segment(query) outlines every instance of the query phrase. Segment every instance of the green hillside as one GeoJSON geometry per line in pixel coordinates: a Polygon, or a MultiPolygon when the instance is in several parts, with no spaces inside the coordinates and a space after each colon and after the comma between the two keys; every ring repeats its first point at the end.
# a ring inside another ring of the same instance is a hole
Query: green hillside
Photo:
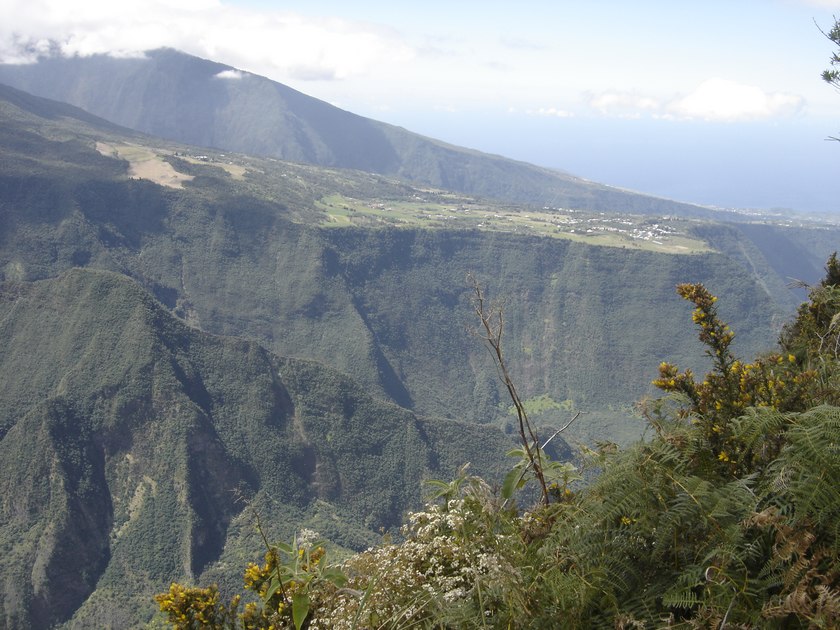
{"type": "Polygon", "coordinates": [[[338,544],[359,549],[378,539],[373,532],[398,524],[405,510],[419,503],[422,479],[450,475],[464,461],[475,461],[477,468],[490,471],[482,462],[501,462],[510,443],[501,432],[448,420],[422,419],[403,409],[375,400],[347,378],[317,363],[278,358],[251,342],[215,337],[186,327],[126,276],[74,269],[53,280],[3,286],[0,295],[0,379],[5,384],[0,395],[0,459],[3,463],[0,520],[2,626],[41,628],[73,617],[72,627],[125,627],[150,614],[151,594],[175,579],[196,579],[253,548],[253,515],[245,503],[256,505],[273,535],[289,536],[302,524],[316,527],[338,544]]]}
{"type": "Polygon", "coordinates": [[[349,168],[401,178],[421,186],[430,186],[485,197],[554,206],[608,211],[711,216],[708,209],[620,190],[547,169],[454,146],[348,112],[260,76],[242,72],[236,80],[218,78],[219,74],[234,68],[169,49],[149,51],[144,59],[118,59],[103,55],[68,58],[43,58],[36,64],[0,65],[0,82],[31,93],[72,104],[118,124],[178,142],[329,167],[349,168]]]}
{"type": "MultiPolygon", "coordinates": [[[[242,495],[263,515],[272,539],[287,538],[301,527],[313,527],[341,547],[362,549],[419,503],[422,478],[448,477],[466,460],[491,481],[503,461],[513,423],[492,362],[475,335],[467,273],[474,272],[491,298],[505,300],[505,348],[515,379],[542,435],[579,409],[583,416],[563,435],[570,441],[627,440],[642,431],[631,410],[666,359],[695,368],[704,364],[703,348],[683,324],[690,309],[673,294],[678,282],[702,282],[717,294],[730,296],[720,311],[737,333],[735,351],[744,356],[771,344],[796,296],[784,287],[789,275],[812,281],[838,236],[837,228],[724,223],[628,213],[604,215],[574,209],[540,209],[407,184],[381,175],[201,150],[127,131],[69,106],[3,87],[0,91],[0,428],[0,562],[3,626],[40,627],[66,622],[70,627],[125,627],[147,618],[155,607],[150,597],[173,580],[217,582],[227,591],[240,587],[238,572],[261,546],[242,495]],[[435,216],[442,207],[464,211],[457,226],[435,216]]],[[[570,456],[560,440],[556,456],[570,456]]]]}
{"type": "MultiPolygon", "coordinates": [[[[90,126],[81,113],[31,97],[29,106],[19,92],[8,89],[16,98],[2,104],[6,123],[0,130],[4,166],[0,180],[0,271],[6,279],[24,281],[50,277],[74,266],[90,266],[131,275],[186,322],[209,332],[250,337],[281,355],[316,359],[348,373],[373,392],[419,412],[472,421],[505,420],[495,372],[468,328],[473,324],[465,275],[473,271],[492,295],[506,299],[509,323],[507,348],[529,398],[545,396],[568,409],[626,411],[655,375],[656,365],[667,356],[695,366],[702,358],[701,348],[678,324],[685,308],[673,296],[673,286],[680,281],[702,281],[715,291],[737,296],[727,314],[745,354],[774,340],[779,314],[789,310],[797,297],[783,287],[790,277],[812,268],[815,277],[837,231],[673,221],[672,230],[696,239],[698,254],[661,254],[647,241],[613,233],[611,246],[591,246],[600,236],[542,232],[479,226],[481,218],[458,229],[351,218],[343,227],[325,224],[323,199],[342,197],[416,203],[417,196],[444,195],[373,175],[234,156],[225,162],[197,160],[195,149],[119,133],[111,126],[90,126]],[[143,150],[156,166],[193,177],[176,187],[158,185],[153,178],[130,175],[143,150]],[[811,232],[817,236],[807,255],[781,256],[786,250],[769,240],[804,243],[811,232]]],[[[462,196],[460,202],[515,216],[528,214],[527,208],[497,207],[462,196]]],[[[640,230],[664,222],[635,215],[614,215],[640,230]]],[[[576,212],[574,220],[597,227],[605,218],[576,212]]],[[[579,429],[590,438],[602,430],[596,417],[579,429]]]]}
{"type": "MultiPolygon", "coordinates": [[[[323,544],[304,536],[288,543],[264,541],[265,562],[244,568],[245,597],[258,599],[239,608],[239,596],[223,600],[217,588],[175,583],[154,598],[171,628],[358,628],[558,629],[601,628],[836,628],[840,622],[840,494],[836,483],[840,470],[836,447],[840,429],[837,317],[840,312],[840,261],[832,254],[823,280],[809,291],[808,300],[787,325],[777,347],[743,363],[730,352],[733,333],[717,313],[717,299],[701,284],[679,284],[677,293],[695,306],[692,315],[700,341],[709,349],[709,372],[700,376],[663,361],[656,384],[664,393],[643,405],[651,434],[626,448],[606,443],[582,453],[583,469],[546,458],[536,437],[521,432],[521,459],[500,489],[463,471],[449,483],[437,483],[438,494],[405,520],[402,540],[388,541],[337,563],[326,554],[323,544]],[[540,501],[514,507],[516,479],[539,487],[540,501]],[[599,473],[583,483],[580,473],[594,468],[599,473]]],[[[494,340],[497,320],[479,309],[489,335],[494,340]]]]}

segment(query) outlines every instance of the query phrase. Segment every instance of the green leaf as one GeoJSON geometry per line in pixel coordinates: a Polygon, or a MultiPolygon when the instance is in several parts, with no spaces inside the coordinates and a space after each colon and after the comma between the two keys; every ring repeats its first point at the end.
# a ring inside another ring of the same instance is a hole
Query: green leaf
{"type": "Polygon", "coordinates": [[[322,578],[329,581],[337,587],[341,587],[345,585],[347,581],[347,578],[341,570],[335,567],[327,567],[322,574],[322,578]]]}
{"type": "Polygon", "coordinates": [[[310,601],[307,593],[296,593],[292,599],[292,612],[293,620],[296,630],[300,630],[309,612],[310,601]]]}
{"type": "Polygon", "coordinates": [[[281,586],[281,584],[276,577],[272,577],[271,581],[269,582],[269,586],[263,599],[265,602],[269,601],[281,586]]]}
{"type": "Polygon", "coordinates": [[[297,576],[297,572],[290,567],[284,565],[278,568],[281,579],[284,583],[289,581],[297,576]]]}
{"type": "Polygon", "coordinates": [[[291,545],[290,545],[286,543],[280,542],[275,545],[279,550],[280,550],[288,554],[290,554],[294,551],[291,545]]]}
{"type": "Polygon", "coordinates": [[[510,470],[506,476],[501,489],[501,497],[506,500],[511,498],[515,490],[521,487],[521,468],[518,465],[510,470]]]}

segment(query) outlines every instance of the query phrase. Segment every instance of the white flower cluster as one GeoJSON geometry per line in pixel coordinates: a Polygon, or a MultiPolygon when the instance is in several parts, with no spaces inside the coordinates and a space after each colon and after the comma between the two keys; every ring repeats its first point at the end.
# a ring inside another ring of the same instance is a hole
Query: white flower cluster
{"type": "Polygon", "coordinates": [[[518,579],[519,573],[504,556],[503,550],[514,543],[513,539],[493,530],[493,519],[488,516],[493,507],[473,495],[467,494],[442,504],[427,506],[425,511],[410,514],[402,532],[406,539],[403,543],[372,548],[354,558],[345,566],[352,588],[338,592],[327,618],[322,619],[322,627],[351,628],[358,613],[362,627],[375,624],[373,620],[398,622],[397,626],[415,622],[431,613],[460,606],[482,616],[493,616],[494,594],[502,593],[511,582],[518,579]]]}
{"type": "Polygon", "coordinates": [[[296,541],[298,549],[305,549],[310,547],[322,538],[318,532],[304,527],[298,534],[296,538],[296,541]]]}

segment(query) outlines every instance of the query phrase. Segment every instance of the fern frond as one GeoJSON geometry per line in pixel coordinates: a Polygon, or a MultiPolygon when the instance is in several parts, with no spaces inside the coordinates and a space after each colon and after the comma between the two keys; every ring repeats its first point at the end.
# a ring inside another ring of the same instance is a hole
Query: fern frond
{"type": "Polygon", "coordinates": [[[840,476],[840,408],[822,406],[800,415],[786,435],[787,443],[771,469],[775,476],[776,487],[782,489],[794,508],[791,518],[801,522],[810,521],[823,531],[831,534],[835,550],[840,539],[840,486],[836,483],[840,476]]]}
{"type": "Polygon", "coordinates": [[[684,572],[678,576],[672,587],[667,589],[662,596],[662,601],[663,605],[669,608],[673,608],[690,609],[696,607],[701,601],[699,594],[703,586],[702,573],[697,567],[691,567],[692,571],[684,572]]]}

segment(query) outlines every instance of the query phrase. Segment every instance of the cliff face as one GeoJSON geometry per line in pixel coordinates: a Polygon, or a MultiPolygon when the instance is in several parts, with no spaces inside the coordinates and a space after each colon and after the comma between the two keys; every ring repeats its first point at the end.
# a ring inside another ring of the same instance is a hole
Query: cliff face
{"type": "Polygon", "coordinates": [[[573,408],[588,412],[569,431],[582,439],[617,439],[624,426],[613,421],[644,392],[662,359],[703,370],[703,355],[688,323],[690,308],[673,294],[677,282],[704,282],[713,293],[730,296],[719,309],[737,333],[737,351],[745,356],[772,343],[776,316],[791,304],[782,280],[796,262],[798,272],[818,268],[836,238],[826,229],[811,249],[808,230],[706,226],[716,254],[668,255],[547,238],[467,230],[321,227],[318,201],[334,193],[359,198],[373,186],[382,195],[413,195],[406,185],[355,173],[252,160],[239,173],[174,157],[175,150],[94,119],[81,111],[3,88],[0,98],[0,397],[0,626],[42,627],[65,622],[74,627],[126,627],[148,618],[154,607],[150,596],[174,579],[238,585],[237,569],[260,554],[252,516],[259,512],[272,540],[308,525],[345,547],[365,547],[418,501],[423,477],[448,478],[465,461],[486,477],[505,465],[507,406],[492,363],[475,335],[467,273],[473,272],[492,298],[505,299],[505,350],[526,403],[539,407],[538,424],[566,420],[573,408]],[[131,176],[128,159],[96,149],[104,141],[193,175],[187,186],[175,189],[131,176]],[[802,256],[775,255],[788,244],[802,256]]]}
{"type": "Polygon", "coordinates": [[[6,88],[2,93],[0,144],[4,166],[0,178],[0,279],[27,281],[53,277],[72,267],[106,269],[133,277],[178,317],[207,332],[252,338],[279,355],[315,359],[351,375],[371,392],[423,413],[481,422],[496,419],[505,400],[482,347],[467,331],[474,323],[465,276],[472,271],[491,295],[507,301],[506,350],[518,371],[526,397],[548,396],[554,401],[592,410],[631,404],[644,392],[665,357],[702,370],[703,352],[686,323],[689,310],[672,291],[678,282],[704,282],[713,293],[731,296],[720,308],[738,336],[736,352],[746,355],[773,342],[783,315],[796,301],[785,286],[791,277],[814,281],[838,237],[838,230],[696,223],[695,231],[713,247],[714,253],[679,255],[591,245],[567,240],[478,231],[410,228],[320,228],[319,200],[337,192],[360,200],[373,192],[385,199],[411,198],[415,189],[370,175],[251,160],[238,180],[217,166],[201,166],[171,157],[172,151],[190,152],[182,147],[149,149],[146,156],[195,176],[183,189],[173,189],[128,176],[129,162],[95,150],[102,140],[142,153],[154,140],[130,135],[81,111],[6,88]]]}
{"type": "Polygon", "coordinates": [[[348,379],[318,364],[278,358],[253,343],[216,337],[186,327],[132,281],[115,273],[73,270],[53,280],[4,286],[0,311],[0,334],[5,341],[0,357],[2,423],[0,528],[3,620],[6,627],[44,627],[71,619],[79,627],[105,620],[117,626],[133,624],[152,613],[151,594],[175,579],[196,579],[230,555],[242,554],[239,538],[254,542],[245,503],[256,505],[272,533],[289,537],[299,521],[327,519],[333,539],[355,548],[375,540],[374,530],[395,525],[408,507],[418,503],[422,478],[450,474],[459,463],[489,452],[500,462],[509,441],[498,431],[443,421],[421,420],[403,409],[372,399],[348,379]]]}

